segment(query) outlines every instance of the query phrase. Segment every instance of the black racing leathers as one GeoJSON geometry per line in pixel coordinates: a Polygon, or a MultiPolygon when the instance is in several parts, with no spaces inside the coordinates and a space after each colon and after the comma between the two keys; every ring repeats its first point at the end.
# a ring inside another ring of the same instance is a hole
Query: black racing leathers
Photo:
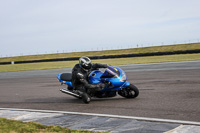
{"type": "Polygon", "coordinates": [[[79,90],[83,92],[89,92],[87,91],[94,93],[97,91],[99,91],[104,88],[105,88],[105,84],[103,83],[93,84],[89,84],[88,81],[88,75],[89,75],[91,71],[96,70],[99,68],[107,68],[107,65],[105,64],[93,63],[91,69],[90,69],[87,71],[83,70],[79,65],[80,64],[76,64],[72,70],[72,83],[74,87],[74,89],[79,90]]]}

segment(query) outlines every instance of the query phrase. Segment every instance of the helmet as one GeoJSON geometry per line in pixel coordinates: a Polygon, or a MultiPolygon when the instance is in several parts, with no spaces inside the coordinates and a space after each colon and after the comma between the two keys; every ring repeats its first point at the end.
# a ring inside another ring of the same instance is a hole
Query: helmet
{"type": "Polygon", "coordinates": [[[91,60],[87,57],[80,57],[79,60],[79,64],[82,69],[86,71],[90,69],[91,69],[92,65],[91,60]]]}

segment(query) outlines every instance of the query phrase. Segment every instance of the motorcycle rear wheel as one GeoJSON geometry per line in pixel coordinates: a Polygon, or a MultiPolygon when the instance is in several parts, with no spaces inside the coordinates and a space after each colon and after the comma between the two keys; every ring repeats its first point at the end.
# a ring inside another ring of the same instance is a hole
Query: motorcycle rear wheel
{"type": "Polygon", "coordinates": [[[122,96],[122,97],[129,98],[135,98],[139,95],[139,91],[137,87],[135,85],[131,84],[127,87],[122,89],[123,90],[118,91],[118,94],[122,96]]]}

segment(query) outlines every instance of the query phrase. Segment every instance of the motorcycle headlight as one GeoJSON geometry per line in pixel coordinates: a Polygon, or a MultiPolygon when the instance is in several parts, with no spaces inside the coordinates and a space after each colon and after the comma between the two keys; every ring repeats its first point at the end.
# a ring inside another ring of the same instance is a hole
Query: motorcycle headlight
{"type": "Polygon", "coordinates": [[[119,82],[125,82],[126,80],[126,74],[124,73],[122,73],[122,77],[119,82]]]}

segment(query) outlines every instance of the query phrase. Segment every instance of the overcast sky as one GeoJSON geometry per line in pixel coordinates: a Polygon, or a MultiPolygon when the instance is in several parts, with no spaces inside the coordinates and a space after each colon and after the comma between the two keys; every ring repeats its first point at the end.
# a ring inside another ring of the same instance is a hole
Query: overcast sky
{"type": "Polygon", "coordinates": [[[140,46],[164,45],[176,43],[181,43],[196,42],[200,40],[200,0],[0,0],[0,57],[39,54],[62,52],[83,51],[110,49],[127,48],[140,46]]]}

